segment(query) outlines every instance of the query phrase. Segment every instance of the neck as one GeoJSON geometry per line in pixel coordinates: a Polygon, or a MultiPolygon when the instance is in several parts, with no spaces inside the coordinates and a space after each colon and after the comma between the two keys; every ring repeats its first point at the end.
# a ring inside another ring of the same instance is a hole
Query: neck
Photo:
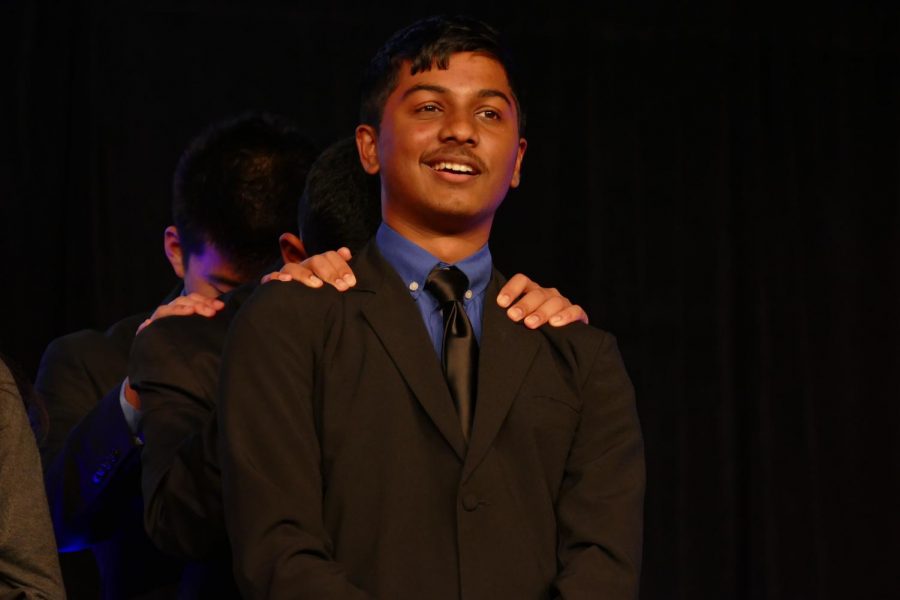
{"type": "Polygon", "coordinates": [[[490,230],[490,222],[484,227],[469,228],[463,231],[448,233],[398,219],[392,219],[385,215],[384,221],[400,235],[426,250],[441,261],[452,264],[469,257],[485,245],[488,241],[490,230]]]}

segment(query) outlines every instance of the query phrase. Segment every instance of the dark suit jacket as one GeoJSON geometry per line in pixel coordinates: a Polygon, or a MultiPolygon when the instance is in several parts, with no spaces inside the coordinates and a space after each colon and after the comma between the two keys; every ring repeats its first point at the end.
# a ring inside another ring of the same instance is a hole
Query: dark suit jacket
{"type": "MultiPolygon", "coordinates": [[[[371,243],[352,264],[359,284],[344,294],[295,286],[260,286],[233,321],[223,358],[219,420],[226,523],[233,543],[237,581],[248,598],[427,598],[431,599],[634,598],[637,594],[641,549],[644,470],[642,442],[632,388],[612,336],[583,324],[532,331],[510,321],[494,302],[485,302],[474,429],[466,447],[439,362],[418,311],[400,279],[371,243]]],[[[495,273],[486,297],[496,296],[503,279],[495,273]]]]}
{"type": "Polygon", "coordinates": [[[181,593],[192,596],[237,597],[232,572],[230,550],[222,512],[221,483],[216,441],[217,426],[214,413],[220,360],[229,323],[243,301],[255,287],[254,283],[237,289],[223,297],[227,305],[212,318],[197,315],[159,319],[142,331],[133,342],[129,370],[130,383],[140,396],[142,405],[141,428],[145,444],[141,456],[146,530],[155,544],[167,553],[192,561],[181,593]]]}
{"type": "MultiPolygon", "coordinates": [[[[181,572],[181,564],[166,557],[154,547],[143,531],[140,486],[140,449],[127,425],[119,403],[119,388],[126,375],[129,349],[137,327],[147,315],[139,314],[122,320],[105,332],[85,330],[58,338],[48,346],[42,359],[35,387],[46,403],[50,419],[47,439],[42,448],[47,493],[59,548],[65,552],[91,547],[100,571],[102,596],[106,598],[132,598],[173,597],[181,572]]],[[[63,554],[63,573],[68,589],[72,578],[81,576],[70,568],[63,554]]]]}

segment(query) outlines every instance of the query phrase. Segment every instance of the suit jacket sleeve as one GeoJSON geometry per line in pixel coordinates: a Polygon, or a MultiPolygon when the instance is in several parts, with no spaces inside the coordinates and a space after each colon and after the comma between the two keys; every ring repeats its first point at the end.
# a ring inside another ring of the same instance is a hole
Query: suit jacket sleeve
{"type": "Polygon", "coordinates": [[[234,552],[236,577],[244,596],[251,598],[361,598],[368,597],[348,580],[340,564],[334,561],[332,544],[322,520],[323,488],[315,402],[316,377],[327,335],[338,335],[339,325],[333,315],[338,293],[331,290],[310,290],[298,285],[269,284],[261,286],[236,316],[225,345],[219,403],[220,443],[226,521],[234,552]]]}
{"type": "Polygon", "coordinates": [[[198,348],[196,339],[190,335],[196,328],[215,325],[206,316],[165,318],[152,324],[137,336],[133,345],[129,369],[129,381],[141,398],[142,412],[141,428],[145,443],[142,453],[142,483],[145,502],[145,526],[153,542],[167,553],[190,559],[203,559],[227,544],[221,500],[221,484],[216,451],[216,424],[213,401],[216,387],[221,346],[198,348]]]}
{"type": "Polygon", "coordinates": [[[119,349],[119,340],[110,339],[101,332],[85,330],[58,338],[49,344],[43,355],[35,383],[35,389],[45,403],[49,421],[47,434],[41,445],[41,455],[45,470],[65,446],[68,435],[89,412],[96,407],[102,398],[122,381],[126,375],[127,345],[119,349]]]}
{"type": "Polygon", "coordinates": [[[580,421],[571,447],[557,504],[559,573],[554,583],[555,592],[562,598],[594,598],[602,589],[604,598],[637,598],[640,568],[645,478],[642,438],[635,405],[633,389],[622,362],[613,336],[605,333],[581,388],[582,408],[580,421]]]}
{"type": "Polygon", "coordinates": [[[59,338],[50,344],[44,354],[34,387],[45,402],[49,418],[49,429],[42,447],[46,490],[58,543],[62,550],[76,550],[107,538],[118,527],[127,499],[133,494],[139,475],[139,447],[126,421],[119,402],[120,385],[126,374],[127,349],[133,334],[133,318],[122,321],[105,335],[99,332],[85,331],[59,338]]]}
{"type": "Polygon", "coordinates": [[[76,550],[107,538],[117,530],[138,484],[139,470],[139,454],[135,439],[124,418],[119,399],[120,386],[116,386],[103,397],[98,405],[85,416],[71,431],[62,449],[45,472],[47,494],[59,547],[63,550],[76,550]]]}

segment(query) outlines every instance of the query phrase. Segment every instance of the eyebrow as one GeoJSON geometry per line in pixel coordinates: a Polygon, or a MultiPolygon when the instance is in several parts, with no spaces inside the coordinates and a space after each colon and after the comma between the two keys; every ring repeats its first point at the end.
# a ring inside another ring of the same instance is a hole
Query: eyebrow
{"type": "MultiPolygon", "coordinates": [[[[442,86],[427,84],[416,84],[408,89],[402,94],[401,99],[405,99],[410,95],[419,91],[429,91],[440,94],[447,94],[450,90],[442,86]]],[[[502,99],[511,107],[513,107],[513,103],[507,95],[500,90],[490,89],[480,89],[477,95],[480,98],[489,98],[494,97],[502,99]]]]}

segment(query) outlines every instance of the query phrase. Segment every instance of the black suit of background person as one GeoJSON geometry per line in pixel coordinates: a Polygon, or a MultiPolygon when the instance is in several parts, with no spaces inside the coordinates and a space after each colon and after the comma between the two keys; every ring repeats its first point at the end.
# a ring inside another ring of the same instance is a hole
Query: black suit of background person
{"type": "MultiPolygon", "coordinates": [[[[136,398],[126,382],[128,354],[136,331],[148,314],[126,318],[105,332],[80,331],[51,342],[42,359],[35,387],[45,400],[50,418],[48,438],[43,450],[48,497],[59,546],[63,552],[90,547],[98,563],[103,598],[172,598],[180,586],[215,586],[220,582],[207,580],[199,569],[183,575],[183,564],[159,552],[145,535],[140,480],[140,440],[135,436],[136,398]]],[[[192,141],[181,158],[174,179],[172,208],[174,225],[164,231],[164,250],[176,274],[184,280],[179,302],[198,296],[213,298],[260,273],[278,258],[277,236],[295,221],[296,199],[302,192],[308,169],[317,152],[304,134],[281,117],[250,113],[216,124],[192,141]]],[[[80,576],[77,572],[63,570],[68,583],[80,576]]]]}
{"type": "MultiPolygon", "coordinates": [[[[232,322],[222,362],[218,411],[225,515],[241,592],[248,598],[636,598],[640,568],[644,461],[633,390],[611,335],[583,325],[532,330],[513,324],[493,302],[483,302],[474,423],[467,443],[434,347],[439,345],[422,323],[439,315],[422,290],[431,266],[460,264],[463,271],[484,258],[494,214],[509,188],[518,186],[526,142],[521,136],[523,119],[506,55],[489,26],[465,18],[434,18],[419,22],[393,36],[372,61],[365,82],[357,144],[364,169],[381,175],[383,223],[376,236],[351,263],[359,283],[345,294],[293,285],[261,285],[232,322]],[[415,254],[414,276],[401,278],[415,254]]],[[[504,278],[494,270],[483,297],[493,298],[504,278]]],[[[479,299],[477,293],[467,297],[466,313],[479,299]]]]}
{"type": "MultiPolygon", "coordinates": [[[[157,318],[135,338],[129,363],[129,381],[142,402],[141,428],[145,442],[142,454],[146,528],[152,539],[163,551],[192,560],[209,560],[229,547],[222,510],[220,469],[218,463],[215,406],[220,358],[229,323],[257,282],[252,281],[222,297],[226,306],[211,318],[201,314],[171,318],[157,318]]],[[[372,235],[381,220],[378,179],[364,172],[359,162],[354,136],[335,142],[318,157],[310,170],[298,210],[300,237],[286,232],[281,238],[285,266],[275,278],[305,280],[313,273],[330,282],[344,282],[349,270],[341,255],[328,249],[341,247],[341,254],[358,251],[372,235]],[[312,273],[298,263],[309,253],[318,255],[303,263],[312,266],[312,273]]],[[[580,308],[518,276],[520,283],[504,290],[513,298],[526,291],[516,304],[526,314],[534,314],[544,321],[548,316],[559,315],[564,323],[584,317],[580,308]]],[[[219,561],[219,577],[231,579],[231,562],[219,561]]]]}

